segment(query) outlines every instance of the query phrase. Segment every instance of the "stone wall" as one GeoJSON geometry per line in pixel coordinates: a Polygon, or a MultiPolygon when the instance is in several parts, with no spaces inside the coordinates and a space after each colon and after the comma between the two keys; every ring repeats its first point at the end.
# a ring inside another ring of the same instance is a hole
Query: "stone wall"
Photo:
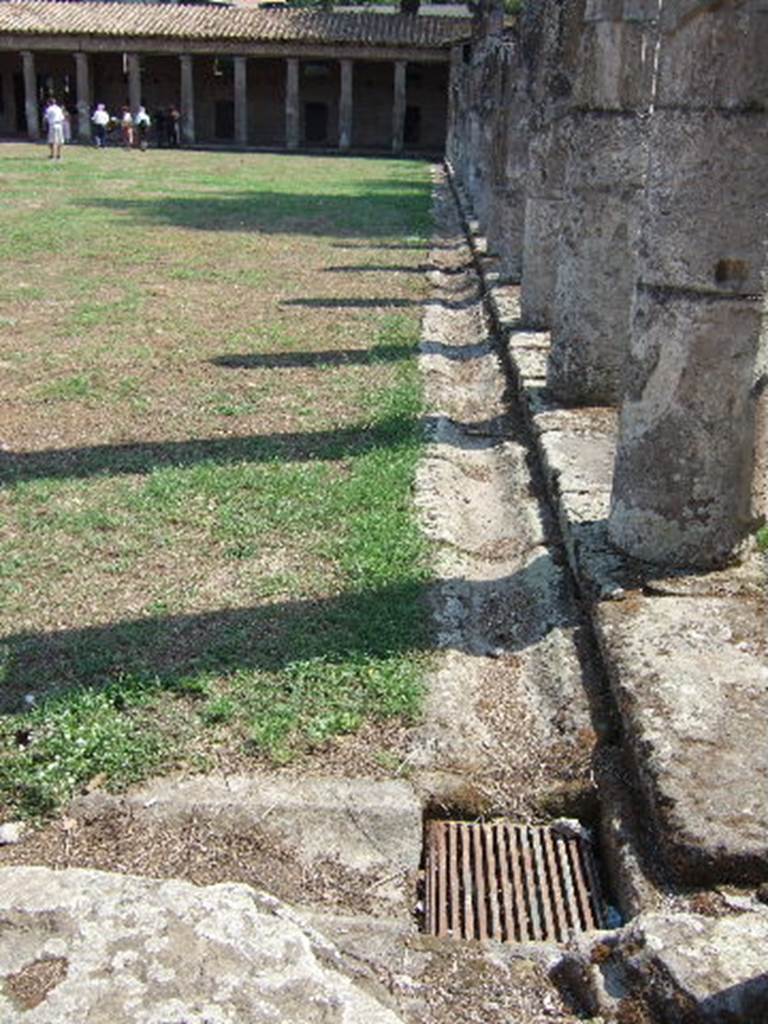
{"type": "Polygon", "coordinates": [[[764,435],[766,415],[766,250],[768,203],[768,7],[764,0],[708,5],[691,0],[540,0],[526,4],[514,27],[501,28],[491,9],[479,9],[471,42],[453,50],[447,154],[458,185],[470,203],[502,280],[519,281],[522,323],[548,333],[547,398],[565,405],[615,406],[621,411],[609,530],[612,543],[638,559],[669,566],[703,569],[734,559],[766,514],[764,435]]]}

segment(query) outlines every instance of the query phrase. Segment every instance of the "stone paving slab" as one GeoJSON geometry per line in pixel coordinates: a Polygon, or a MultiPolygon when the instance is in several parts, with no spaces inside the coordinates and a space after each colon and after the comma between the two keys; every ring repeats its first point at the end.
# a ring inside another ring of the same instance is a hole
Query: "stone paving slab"
{"type": "Polygon", "coordinates": [[[768,671],[760,644],[755,641],[764,627],[764,611],[756,602],[733,598],[643,597],[634,593],[624,600],[597,603],[593,615],[637,775],[654,812],[669,862],[682,880],[719,882],[725,873],[732,879],[761,880],[768,862],[768,744],[765,737],[768,718],[768,671]]]}
{"type": "MultiPolygon", "coordinates": [[[[275,835],[295,850],[301,862],[312,863],[320,859],[332,860],[356,872],[406,872],[418,870],[421,853],[422,827],[422,804],[412,785],[402,780],[308,776],[297,778],[262,775],[224,776],[211,775],[186,778],[162,777],[136,788],[126,799],[148,814],[174,820],[203,816],[218,823],[221,828],[244,827],[275,835]]],[[[85,797],[71,805],[73,814],[86,809],[91,797],[85,797]]]]}

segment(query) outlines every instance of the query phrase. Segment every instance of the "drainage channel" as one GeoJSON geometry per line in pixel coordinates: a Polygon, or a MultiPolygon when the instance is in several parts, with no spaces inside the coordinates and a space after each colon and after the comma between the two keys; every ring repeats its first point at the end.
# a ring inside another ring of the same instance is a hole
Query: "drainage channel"
{"type": "Polygon", "coordinates": [[[418,494],[429,534],[438,546],[437,565],[442,582],[433,602],[442,660],[431,682],[424,734],[426,757],[413,759],[418,784],[419,767],[460,780],[428,791],[423,853],[422,932],[461,952],[461,945],[490,940],[507,945],[564,945],[575,935],[605,928],[607,916],[596,849],[583,825],[598,826],[592,811],[585,818],[575,807],[596,793],[592,769],[596,750],[615,738],[615,718],[605,700],[605,678],[567,566],[556,516],[549,504],[533,446],[487,315],[477,264],[461,226],[450,184],[443,179],[439,205],[449,244],[437,250],[433,305],[425,315],[423,359],[432,444],[418,494]],[[552,821],[561,816],[582,821],[552,821]]]}

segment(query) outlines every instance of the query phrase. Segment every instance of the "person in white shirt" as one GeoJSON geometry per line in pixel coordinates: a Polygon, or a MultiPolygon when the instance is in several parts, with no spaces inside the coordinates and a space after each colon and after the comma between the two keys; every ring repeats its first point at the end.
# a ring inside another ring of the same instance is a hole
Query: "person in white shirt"
{"type": "Polygon", "coordinates": [[[104,148],[106,140],[106,128],[110,121],[110,117],[103,103],[99,103],[91,118],[94,128],[95,145],[99,148],[104,148]]]}
{"type": "Polygon", "coordinates": [[[47,102],[44,114],[44,120],[47,126],[47,138],[50,150],[49,159],[60,159],[62,147],[64,140],[64,112],[53,96],[47,102]]]}
{"type": "Polygon", "coordinates": [[[144,105],[140,105],[134,117],[134,122],[138,137],[139,146],[142,151],[147,151],[148,135],[148,129],[150,125],[150,118],[144,105]]]}

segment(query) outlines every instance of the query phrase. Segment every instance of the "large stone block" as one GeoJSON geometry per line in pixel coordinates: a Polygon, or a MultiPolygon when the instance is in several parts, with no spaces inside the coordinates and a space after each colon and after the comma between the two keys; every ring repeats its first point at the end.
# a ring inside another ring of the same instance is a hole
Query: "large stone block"
{"type": "Polygon", "coordinates": [[[521,316],[526,325],[539,328],[546,328],[550,326],[555,287],[557,253],[564,202],[562,198],[548,199],[528,196],[525,207],[524,241],[523,248],[523,270],[521,294],[521,316]]]}
{"type": "Polygon", "coordinates": [[[686,108],[710,107],[768,109],[768,73],[765,68],[768,51],[768,10],[764,6],[762,14],[752,5],[722,5],[718,11],[701,4],[699,0],[686,0],[682,2],[664,5],[660,21],[662,40],[660,55],[657,102],[660,107],[679,106],[686,108]]]}
{"type": "Polygon", "coordinates": [[[632,593],[626,600],[599,603],[596,613],[598,633],[612,688],[624,723],[624,738],[656,825],[667,862],[677,879],[687,884],[733,881],[758,881],[768,878],[768,746],[765,741],[765,724],[768,719],[768,666],[766,662],[766,611],[762,602],[731,598],[641,597],[632,593]]]}
{"type": "Polygon", "coordinates": [[[639,289],[636,298],[624,402],[621,411],[618,448],[609,528],[612,541],[633,556],[666,565],[711,566],[729,555],[754,528],[751,504],[756,418],[755,379],[760,366],[763,307],[761,299],[724,299],[673,292],[639,289]]]}
{"type": "Polygon", "coordinates": [[[565,184],[570,194],[576,191],[599,191],[609,189],[626,191],[642,188],[646,178],[648,158],[644,119],[633,113],[619,112],[584,112],[573,113],[569,119],[567,138],[569,147],[565,172],[565,184]]]}
{"type": "Polygon", "coordinates": [[[659,0],[587,0],[585,12],[585,21],[609,20],[648,21],[657,18],[659,7],[659,0]]]}
{"type": "Polygon", "coordinates": [[[576,941],[576,952],[566,952],[561,971],[578,991],[587,986],[585,995],[603,1020],[652,1021],[656,1024],[763,1024],[768,1018],[768,913],[757,909],[715,918],[693,913],[643,913],[613,935],[604,933],[576,941]]]}
{"type": "Polygon", "coordinates": [[[665,1024],[679,1024],[683,1021],[697,1021],[708,1024],[755,1024],[768,1020],[768,914],[753,912],[715,919],[693,914],[645,914],[626,929],[621,942],[621,950],[633,981],[645,991],[646,1000],[656,1019],[665,1024]]]}
{"type": "Polygon", "coordinates": [[[734,113],[727,116],[715,111],[688,112],[659,110],[651,119],[646,213],[644,217],[641,280],[646,284],[717,293],[754,294],[762,291],[765,266],[765,212],[768,208],[768,114],[734,113]]]}
{"type": "Polygon", "coordinates": [[[621,396],[622,374],[629,348],[631,303],[636,279],[636,238],[640,212],[641,192],[629,190],[610,192],[592,191],[579,194],[563,206],[562,230],[557,251],[557,270],[552,317],[552,343],[549,356],[548,385],[557,397],[569,404],[617,404],[621,396]]]}
{"type": "Polygon", "coordinates": [[[519,281],[522,274],[525,219],[525,195],[522,189],[505,188],[493,190],[488,213],[487,242],[488,252],[499,258],[499,272],[505,281],[519,281]]]}
{"type": "Polygon", "coordinates": [[[570,123],[568,119],[562,118],[557,121],[546,125],[531,133],[528,151],[528,170],[527,187],[528,195],[537,198],[562,198],[565,181],[565,175],[570,149],[570,123]]]}
{"type": "Polygon", "coordinates": [[[596,20],[585,28],[582,44],[582,55],[574,86],[573,102],[576,107],[609,110],[639,110],[648,108],[651,95],[653,72],[653,41],[648,23],[640,21],[596,20]]]}

